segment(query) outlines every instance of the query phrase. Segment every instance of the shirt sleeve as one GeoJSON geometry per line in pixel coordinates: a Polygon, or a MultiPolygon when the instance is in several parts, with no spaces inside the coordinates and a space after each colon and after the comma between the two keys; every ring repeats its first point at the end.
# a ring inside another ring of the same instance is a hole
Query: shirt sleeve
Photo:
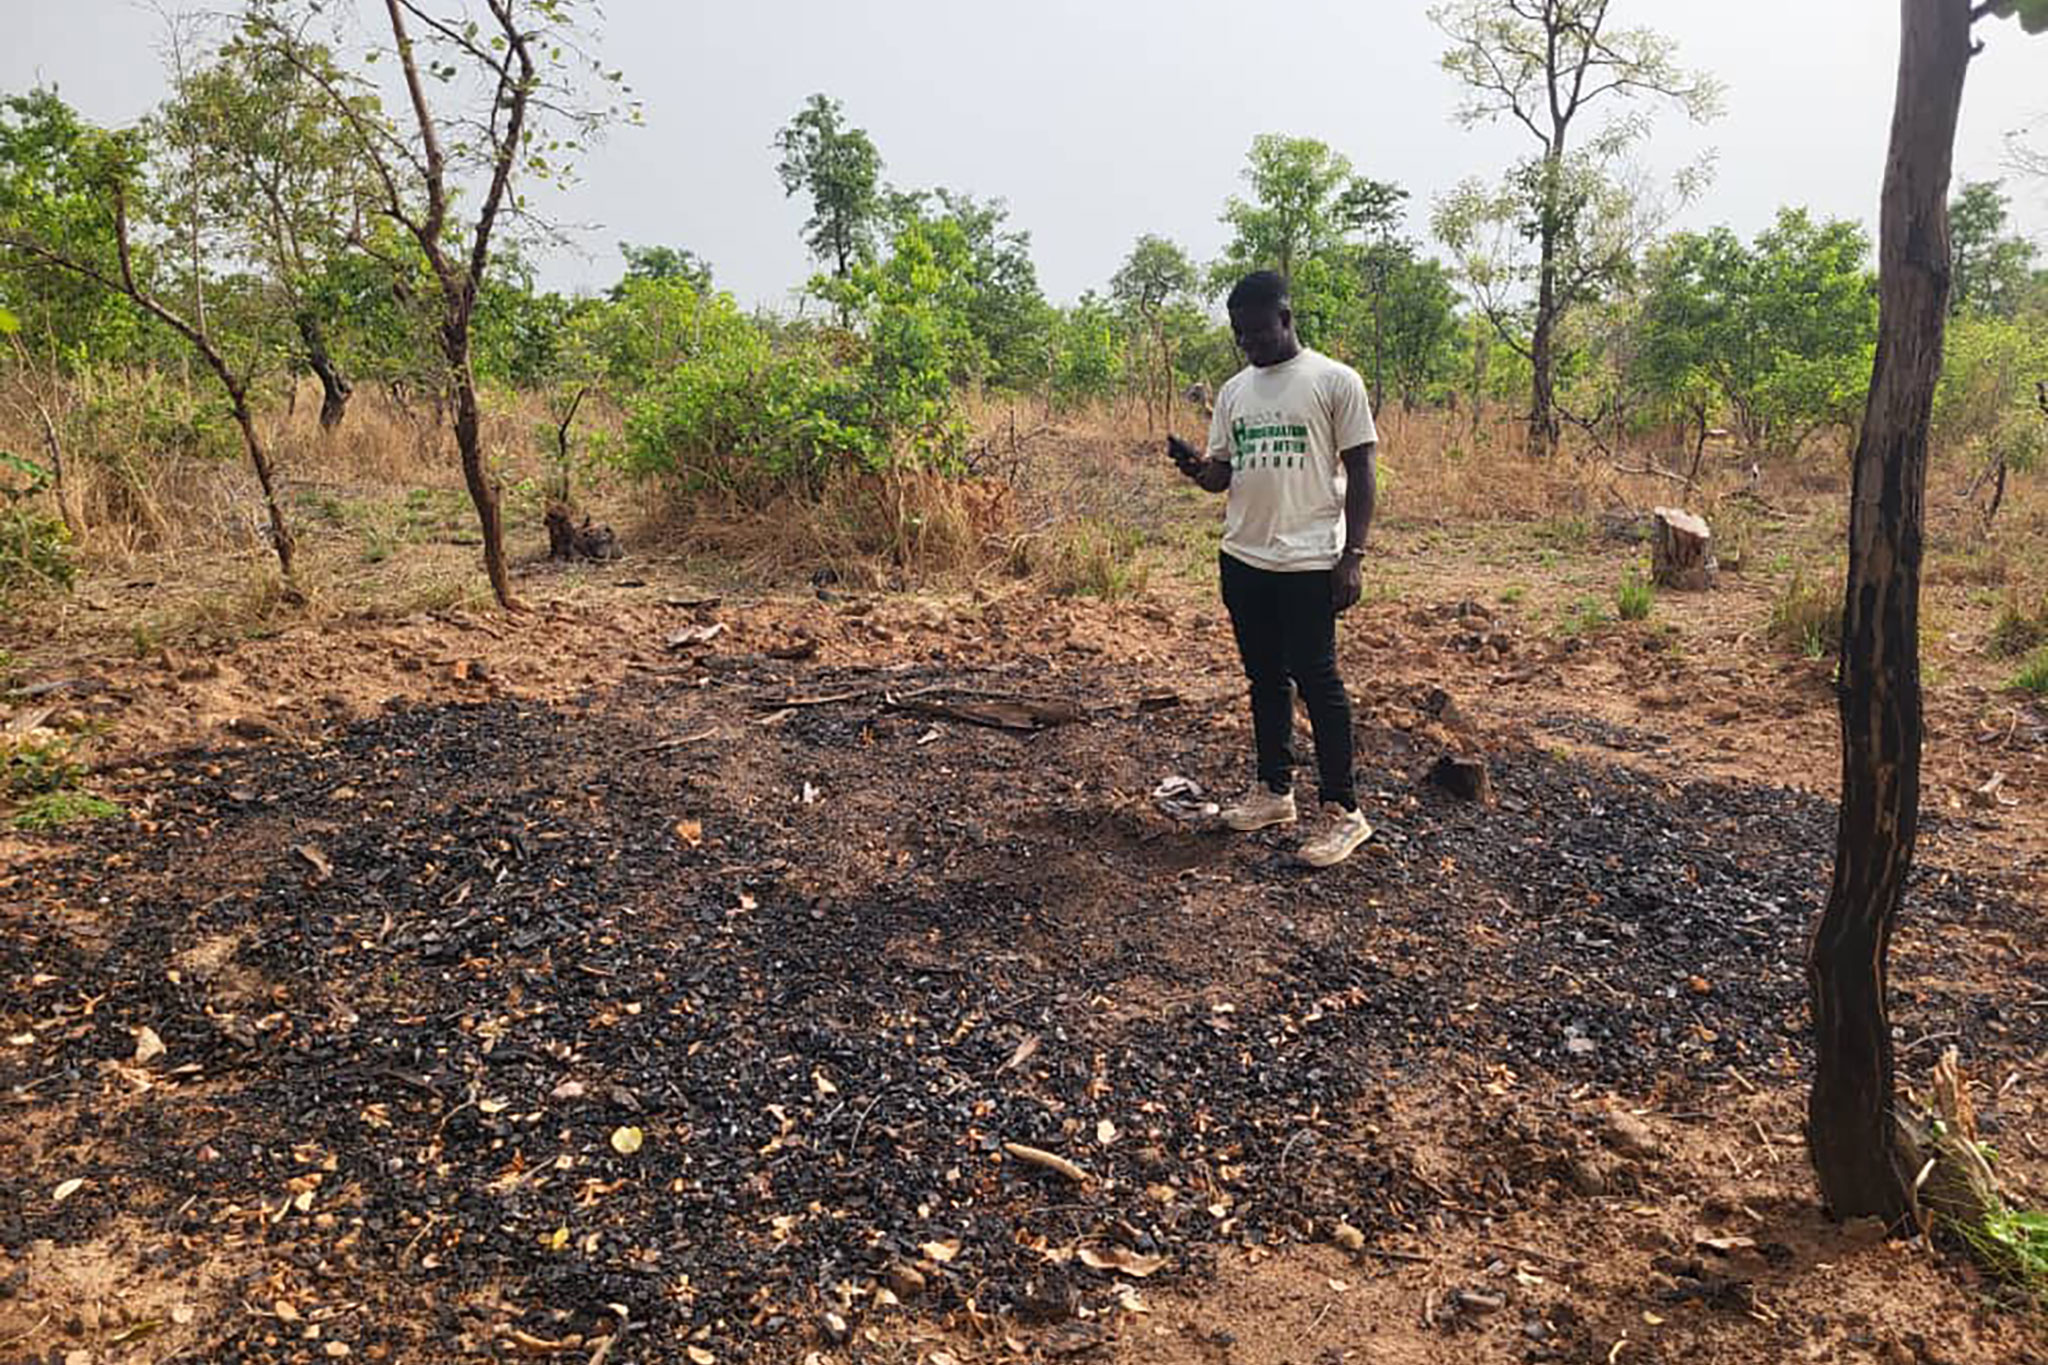
{"type": "Polygon", "coordinates": [[[1333,441],[1338,453],[1366,444],[1376,442],[1377,434],[1368,394],[1362,379],[1354,369],[1344,366],[1334,370],[1330,378],[1328,404],[1331,417],[1333,441]]]}
{"type": "Polygon", "coordinates": [[[1229,413],[1232,385],[1227,381],[1218,390],[1213,407],[1207,449],[1207,456],[1213,460],[1228,461],[1232,459],[1234,452],[1232,445],[1229,413]]]}

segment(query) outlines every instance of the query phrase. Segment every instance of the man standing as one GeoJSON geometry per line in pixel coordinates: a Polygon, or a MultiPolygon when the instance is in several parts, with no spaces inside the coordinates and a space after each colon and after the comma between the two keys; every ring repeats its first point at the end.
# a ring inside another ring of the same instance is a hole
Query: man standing
{"type": "Polygon", "coordinates": [[[1257,786],[1221,814],[1227,827],[1244,833],[1297,820],[1291,777],[1294,691],[1298,688],[1310,714],[1325,818],[1300,847],[1299,858],[1312,867],[1327,867],[1343,861],[1373,834],[1355,799],[1351,707],[1335,661],[1335,620],[1360,598],[1362,559],[1374,510],[1376,433],[1366,390],[1356,370],[1299,344],[1285,280],[1271,271],[1244,276],[1227,299],[1233,334],[1249,365],[1223,384],[1216,398],[1206,457],[1169,435],[1169,453],[1184,474],[1210,492],[1227,492],[1226,523],[1220,558],[1222,592],[1249,684],[1257,753],[1257,786]]]}

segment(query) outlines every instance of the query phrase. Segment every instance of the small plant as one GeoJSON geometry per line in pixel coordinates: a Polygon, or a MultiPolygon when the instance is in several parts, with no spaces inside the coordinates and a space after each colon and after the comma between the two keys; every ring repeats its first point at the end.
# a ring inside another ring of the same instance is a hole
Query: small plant
{"type": "Polygon", "coordinates": [[[87,792],[72,790],[43,793],[24,802],[11,818],[15,828],[27,831],[51,831],[75,824],[121,817],[124,812],[117,804],[87,792]]]}
{"type": "Polygon", "coordinates": [[[1841,603],[1837,595],[1798,569],[1772,606],[1767,633],[1773,641],[1810,659],[1818,659],[1839,652],[1841,644],[1841,603]]]}
{"type": "Polygon", "coordinates": [[[0,450],[0,591],[35,584],[63,587],[71,582],[75,571],[70,556],[70,538],[63,521],[41,510],[36,500],[52,486],[52,474],[37,463],[0,450]]]}
{"type": "Polygon", "coordinates": [[[1526,596],[1527,590],[1525,585],[1515,584],[1502,589],[1496,599],[1503,604],[1510,605],[1518,603],[1526,596]]]}
{"type": "Polygon", "coordinates": [[[42,730],[33,730],[0,741],[0,797],[23,799],[55,793],[75,786],[86,770],[73,758],[73,742],[67,737],[42,730]]]}
{"type": "Polygon", "coordinates": [[[2048,642],[2048,598],[2044,598],[2029,611],[2017,598],[2008,596],[1999,607],[1987,644],[1988,651],[1996,658],[2010,658],[2025,655],[2048,642]]]}
{"type": "Polygon", "coordinates": [[[1620,619],[1627,621],[1647,621],[1654,606],[1654,588],[1648,576],[1638,566],[1631,569],[1618,586],[1616,592],[1616,610],[1620,619]]]}
{"type": "Polygon", "coordinates": [[[1149,578],[1148,567],[1138,559],[1144,536],[1137,529],[1096,518],[1081,519],[1049,541],[1035,537],[1020,538],[1010,556],[1011,569],[1021,574],[1042,574],[1054,594],[1064,596],[1093,596],[1108,600],[1120,600],[1143,591],[1149,578]]]}
{"type": "Polygon", "coordinates": [[[2037,649],[2025,662],[2013,680],[2013,686],[2037,696],[2048,696],[2048,645],[2037,649]]]}
{"type": "Polygon", "coordinates": [[[1598,599],[1589,595],[1577,598],[1563,609],[1560,624],[1560,634],[1569,637],[1575,637],[1595,631],[1607,624],[1609,619],[1602,604],[1598,599]]]}

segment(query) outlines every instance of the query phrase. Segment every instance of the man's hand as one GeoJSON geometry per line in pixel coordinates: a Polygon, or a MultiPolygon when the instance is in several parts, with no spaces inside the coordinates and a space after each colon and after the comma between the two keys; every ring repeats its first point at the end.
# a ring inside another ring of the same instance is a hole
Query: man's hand
{"type": "Polygon", "coordinates": [[[1332,613],[1340,614],[1357,604],[1362,594],[1362,556],[1345,553],[1331,571],[1332,579],[1332,613]]]}
{"type": "Polygon", "coordinates": [[[1169,434],[1167,441],[1167,452],[1181,473],[1207,492],[1223,492],[1229,487],[1231,480],[1231,467],[1228,462],[1207,458],[1179,438],[1169,434]]]}

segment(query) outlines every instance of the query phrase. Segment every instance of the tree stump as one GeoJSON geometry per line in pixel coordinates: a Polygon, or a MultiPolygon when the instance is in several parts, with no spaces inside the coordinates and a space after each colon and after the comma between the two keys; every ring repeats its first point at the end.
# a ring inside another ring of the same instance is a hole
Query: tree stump
{"type": "Polygon", "coordinates": [[[1491,805],[1494,800],[1494,792],[1488,766],[1482,758],[1451,754],[1447,754],[1438,758],[1427,774],[1425,780],[1459,800],[1491,805]]]}
{"type": "Polygon", "coordinates": [[[1710,530],[1702,518],[1678,509],[1659,507],[1652,510],[1653,581],[1659,586],[1678,590],[1699,591],[1712,588],[1719,569],[1712,552],[1710,530]]]}
{"type": "Polygon", "coordinates": [[[558,502],[549,505],[545,513],[544,522],[549,538],[549,558],[555,560],[583,560],[606,561],[622,558],[622,550],[610,526],[594,526],[587,515],[578,526],[570,507],[558,502]]]}

